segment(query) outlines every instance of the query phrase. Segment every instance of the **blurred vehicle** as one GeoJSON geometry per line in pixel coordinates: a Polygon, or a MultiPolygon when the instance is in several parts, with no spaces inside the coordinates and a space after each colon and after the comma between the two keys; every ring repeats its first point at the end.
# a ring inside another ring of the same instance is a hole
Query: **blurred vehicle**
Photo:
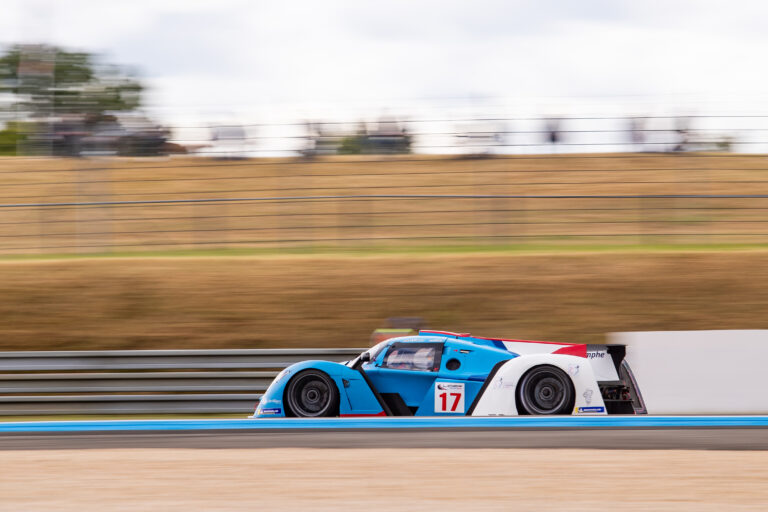
{"type": "Polygon", "coordinates": [[[336,127],[328,127],[321,123],[307,123],[307,144],[300,152],[305,156],[315,156],[337,154],[407,154],[411,153],[412,138],[404,127],[396,119],[384,116],[371,127],[362,121],[358,126],[354,134],[345,134],[336,127]]]}
{"type": "Polygon", "coordinates": [[[132,156],[157,156],[175,152],[168,143],[169,131],[143,116],[136,114],[127,114],[103,115],[99,117],[73,114],[43,119],[35,119],[25,123],[30,133],[26,142],[29,152],[33,154],[49,154],[55,156],[68,156],[73,157],[96,154],[103,155],[132,156]]]}
{"type": "Polygon", "coordinates": [[[230,160],[246,158],[247,153],[247,148],[246,144],[248,136],[244,127],[236,124],[227,124],[225,125],[216,125],[211,127],[211,148],[207,149],[207,153],[218,159],[230,160]]]}
{"type": "Polygon", "coordinates": [[[428,326],[422,317],[391,317],[386,319],[385,327],[376,329],[372,334],[370,342],[371,347],[391,338],[398,337],[417,335],[419,331],[424,329],[428,326]]]}
{"type": "Polygon", "coordinates": [[[484,122],[473,122],[456,128],[457,135],[455,137],[457,147],[461,147],[466,155],[479,157],[493,154],[495,148],[504,145],[504,128],[496,123],[484,122]]]}
{"type": "Polygon", "coordinates": [[[593,345],[495,339],[448,332],[425,330],[417,335],[387,339],[348,362],[306,361],[289,366],[277,376],[261,399],[253,417],[322,417],[471,415],[491,416],[577,414],[644,413],[644,406],[628,365],[624,360],[624,346],[593,345]]]}
{"type": "Polygon", "coordinates": [[[303,156],[310,157],[326,155],[333,155],[337,154],[344,138],[342,135],[331,130],[322,123],[308,122],[306,126],[307,135],[305,147],[300,151],[303,156]]]}

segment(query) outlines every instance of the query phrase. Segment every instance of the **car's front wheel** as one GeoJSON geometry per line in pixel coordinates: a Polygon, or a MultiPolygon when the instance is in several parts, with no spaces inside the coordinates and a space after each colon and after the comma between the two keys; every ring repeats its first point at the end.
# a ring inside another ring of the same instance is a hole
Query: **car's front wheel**
{"type": "Polygon", "coordinates": [[[316,370],[307,370],[297,374],[288,384],[285,398],[291,414],[297,417],[321,417],[334,416],[338,414],[339,393],[332,379],[326,373],[316,370]]]}
{"type": "Polygon", "coordinates": [[[570,414],[574,401],[574,390],[570,379],[566,373],[557,367],[547,365],[536,367],[527,372],[520,381],[517,396],[519,414],[540,415],[570,414]]]}

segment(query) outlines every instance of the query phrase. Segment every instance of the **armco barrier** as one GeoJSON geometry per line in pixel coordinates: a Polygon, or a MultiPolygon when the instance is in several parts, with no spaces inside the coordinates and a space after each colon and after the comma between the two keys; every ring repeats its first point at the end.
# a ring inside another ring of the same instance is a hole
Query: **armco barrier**
{"type": "Polygon", "coordinates": [[[95,351],[18,352],[0,352],[0,415],[101,414],[221,413],[251,413],[256,402],[279,370],[293,363],[309,359],[340,361],[351,359],[365,349],[270,349],[182,350],[95,351]]]}

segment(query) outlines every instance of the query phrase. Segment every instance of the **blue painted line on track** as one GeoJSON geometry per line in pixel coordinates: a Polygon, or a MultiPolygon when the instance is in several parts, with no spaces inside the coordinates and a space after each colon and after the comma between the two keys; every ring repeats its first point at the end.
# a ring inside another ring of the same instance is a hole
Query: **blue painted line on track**
{"type": "Polygon", "coordinates": [[[768,416],[564,416],[560,417],[401,417],[379,418],[324,418],[308,419],[286,418],[251,419],[198,419],[160,420],[117,420],[0,422],[0,433],[69,432],[132,431],[268,430],[325,429],[376,429],[479,428],[487,429],[542,428],[669,428],[768,427],[768,416]]]}

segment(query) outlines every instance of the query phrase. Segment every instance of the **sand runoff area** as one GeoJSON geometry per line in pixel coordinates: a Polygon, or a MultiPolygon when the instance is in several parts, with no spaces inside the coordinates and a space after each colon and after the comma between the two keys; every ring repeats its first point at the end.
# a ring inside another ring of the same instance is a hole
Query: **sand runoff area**
{"type": "Polygon", "coordinates": [[[637,510],[674,511],[765,510],[768,506],[768,451],[670,451],[462,449],[109,449],[86,450],[4,451],[0,460],[0,511],[135,511],[148,510],[169,511],[320,511],[355,510],[408,511],[412,510],[471,511],[487,510],[556,511],[637,510]]]}

